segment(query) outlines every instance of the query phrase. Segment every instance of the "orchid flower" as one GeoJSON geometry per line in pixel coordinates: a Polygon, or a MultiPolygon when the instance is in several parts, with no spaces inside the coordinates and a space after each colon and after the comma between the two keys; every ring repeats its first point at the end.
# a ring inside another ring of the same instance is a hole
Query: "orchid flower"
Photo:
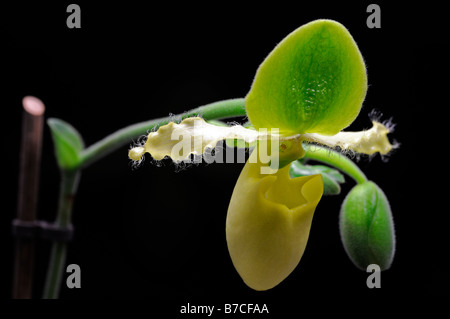
{"type": "MultiPolygon", "coordinates": [[[[140,161],[145,152],[149,152],[156,161],[169,156],[174,162],[189,161],[191,154],[200,155],[215,147],[219,141],[229,139],[242,140],[255,147],[243,169],[232,194],[228,210],[226,225],[226,238],[231,259],[238,273],[247,285],[256,290],[265,290],[273,288],[285,279],[298,265],[306,247],[315,210],[323,194],[323,182],[321,174],[292,178],[289,173],[291,164],[305,155],[304,143],[312,143],[370,155],[375,153],[388,154],[393,148],[387,137],[390,129],[375,120],[371,129],[359,132],[342,131],[359,115],[367,90],[367,76],[364,61],[354,40],[346,28],[337,22],[329,20],[317,20],[300,27],[280,42],[259,67],[251,88],[245,99],[246,114],[253,128],[245,128],[241,125],[219,126],[207,122],[199,116],[187,118],[179,123],[171,122],[148,134],[146,142],[129,150],[129,157],[135,161],[140,161]]],[[[347,231],[352,231],[352,224],[344,223],[347,231]]],[[[367,249],[364,245],[355,246],[367,249]]]]}

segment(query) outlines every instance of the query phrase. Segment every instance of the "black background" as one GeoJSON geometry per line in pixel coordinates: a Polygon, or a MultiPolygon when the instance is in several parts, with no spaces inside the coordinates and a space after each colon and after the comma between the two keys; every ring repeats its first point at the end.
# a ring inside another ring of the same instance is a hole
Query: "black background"
{"type": "MultiPolygon", "coordinates": [[[[443,9],[430,3],[393,4],[377,1],[381,8],[381,29],[369,29],[366,25],[368,2],[340,3],[299,3],[265,2],[254,5],[223,3],[204,5],[169,3],[165,5],[130,3],[125,4],[76,2],[81,6],[81,29],[67,29],[66,22],[68,1],[52,5],[24,4],[2,7],[0,26],[2,59],[1,68],[2,123],[1,127],[3,180],[1,223],[2,262],[1,293],[5,299],[11,298],[13,247],[10,225],[17,208],[17,185],[21,116],[21,99],[26,95],[38,96],[46,104],[46,117],[61,118],[78,128],[87,146],[124,126],[148,119],[176,114],[207,103],[246,95],[258,66],[277,43],[298,26],[319,18],[335,19],[348,28],[359,46],[367,65],[369,90],[360,115],[349,129],[358,130],[370,127],[369,112],[375,108],[398,125],[392,137],[402,144],[385,162],[378,156],[370,160],[363,157],[358,163],[368,177],[382,188],[390,200],[396,226],[397,250],[391,269],[382,273],[382,289],[367,289],[367,274],[355,268],[343,251],[337,224],[340,204],[354,184],[349,177],[340,196],[323,198],[316,211],[307,248],[298,268],[280,285],[266,292],[254,292],[242,282],[231,263],[225,242],[225,221],[228,202],[243,164],[218,164],[193,166],[180,171],[169,161],[158,167],[148,161],[136,170],[132,169],[125,147],[84,170],[74,206],[75,239],[69,246],[67,262],[80,265],[82,272],[82,289],[61,288],[61,299],[139,299],[149,312],[164,309],[168,317],[175,317],[182,304],[217,305],[228,303],[268,303],[273,317],[285,310],[300,314],[303,308],[325,310],[327,305],[338,312],[350,312],[357,303],[376,308],[388,302],[418,300],[422,306],[448,297],[447,224],[446,185],[447,141],[445,133],[447,74],[446,69],[448,35],[443,9]]],[[[45,126],[39,199],[39,219],[52,221],[55,217],[59,179],[50,133],[45,126]]],[[[49,243],[39,240],[35,273],[34,298],[41,297],[49,254],[49,243]]]]}

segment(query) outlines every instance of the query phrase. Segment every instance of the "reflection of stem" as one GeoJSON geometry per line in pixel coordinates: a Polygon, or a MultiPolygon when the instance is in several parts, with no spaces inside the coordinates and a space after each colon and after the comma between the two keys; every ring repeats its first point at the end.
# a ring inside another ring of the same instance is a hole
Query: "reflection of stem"
{"type": "MultiPolygon", "coordinates": [[[[245,108],[245,99],[240,98],[221,101],[202,106],[182,114],[174,116],[165,117],[131,125],[115,132],[82,151],[80,155],[80,162],[78,168],[71,170],[67,170],[61,169],[61,185],[57,218],[55,223],[62,228],[66,228],[70,226],[73,201],[75,196],[80,176],[81,169],[86,167],[119,148],[127,144],[130,144],[132,140],[148,132],[149,130],[156,129],[170,121],[180,121],[187,117],[201,115],[205,120],[216,119],[229,118],[246,115],[245,108]]],[[[46,280],[43,298],[50,299],[58,298],[65,263],[67,247],[66,243],[57,241],[53,243],[46,280]]]]}
{"type": "Polygon", "coordinates": [[[245,99],[240,98],[221,101],[202,106],[182,114],[175,116],[166,117],[152,120],[131,125],[115,132],[82,151],[80,158],[80,166],[84,168],[122,146],[128,144],[134,139],[144,134],[153,129],[157,129],[161,126],[166,124],[170,121],[177,122],[185,118],[198,115],[202,116],[206,120],[228,118],[246,115],[245,108],[245,99]]]}
{"type": "MultiPolygon", "coordinates": [[[[71,215],[74,197],[75,196],[80,176],[80,171],[78,170],[73,171],[61,170],[61,184],[58,211],[56,223],[59,228],[69,228],[71,221],[71,215]]],[[[45,287],[43,298],[48,299],[53,299],[58,298],[61,282],[62,275],[65,263],[67,246],[66,242],[55,241],[52,247],[49,266],[47,272],[45,287]]]]}
{"type": "Polygon", "coordinates": [[[360,170],[358,166],[344,155],[326,148],[317,146],[310,146],[305,148],[305,154],[304,158],[319,161],[335,167],[343,172],[355,180],[358,184],[366,182],[367,178],[364,173],[360,170]]]}

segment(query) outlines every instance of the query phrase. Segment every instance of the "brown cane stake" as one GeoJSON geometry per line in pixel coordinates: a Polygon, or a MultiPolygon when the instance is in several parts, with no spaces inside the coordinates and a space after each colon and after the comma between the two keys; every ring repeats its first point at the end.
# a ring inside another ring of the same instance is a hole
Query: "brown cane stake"
{"type": "MultiPolygon", "coordinates": [[[[31,96],[25,96],[22,101],[24,112],[23,111],[22,134],[19,178],[18,201],[17,220],[20,222],[26,222],[33,223],[36,219],[36,210],[38,194],[39,175],[41,155],[42,141],[43,122],[45,107],[41,100],[31,96]]],[[[34,256],[34,238],[20,237],[16,238],[13,290],[13,299],[28,299],[32,297],[32,287],[34,256]]]]}

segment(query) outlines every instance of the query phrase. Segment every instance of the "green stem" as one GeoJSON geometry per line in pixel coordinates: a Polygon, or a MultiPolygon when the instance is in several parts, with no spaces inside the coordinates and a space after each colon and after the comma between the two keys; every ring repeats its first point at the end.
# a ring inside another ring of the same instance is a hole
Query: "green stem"
{"type": "MultiPolygon", "coordinates": [[[[56,225],[61,228],[68,228],[71,222],[72,207],[80,176],[80,171],[78,170],[73,171],[61,170],[61,184],[56,225]]],[[[52,246],[49,265],[47,273],[43,298],[46,299],[54,299],[58,298],[59,292],[61,285],[61,280],[66,258],[67,246],[66,242],[55,241],[52,246]]]]}
{"type": "Polygon", "coordinates": [[[52,245],[50,260],[48,269],[47,270],[47,275],[46,279],[44,292],[43,299],[57,299],[59,295],[64,266],[65,265],[67,250],[67,246],[64,242],[55,241],[52,245]]]}
{"type": "Polygon", "coordinates": [[[366,182],[367,178],[364,173],[360,170],[358,166],[344,155],[332,150],[318,146],[305,146],[305,154],[304,158],[310,159],[331,165],[340,170],[355,180],[358,184],[366,182]]]}
{"type": "Polygon", "coordinates": [[[200,115],[206,120],[228,118],[246,115],[245,108],[245,98],[243,98],[225,100],[205,105],[179,115],[160,118],[134,124],[117,131],[94,144],[82,151],[80,158],[80,166],[83,168],[88,166],[94,162],[125,145],[130,144],[131,140],[145,134],[150,130],[157,129],[171,121],[178,122],[185,118],[200,115]]]}
{"type": "MultiPolygon", "coordinates": [[[[145,134],[150,130],[156,129],[170,121],[174,121],[178,122],[187,117],[194,116],[202,116],[205,120],[229,118],[246,115],[245,108],[245,99],[239,98],[221,101],[205,105],[179,115],[165,117],[135,124],[121,129],[83,150],[80,155],[80,162],[76,169],[72,170],[67,170],[61,169],[61,185],[56,223],[59,227],[64,228],[68,227],[71,221],[72,207],[78,184],[81,170],[98,160],[130,142],[141,135],[145,134]]],[[[66,243],[57,241],[53,243],[47,274],[43,298],[48,299],[58,298],[66,258],[67,248],[66,243]]]]}

